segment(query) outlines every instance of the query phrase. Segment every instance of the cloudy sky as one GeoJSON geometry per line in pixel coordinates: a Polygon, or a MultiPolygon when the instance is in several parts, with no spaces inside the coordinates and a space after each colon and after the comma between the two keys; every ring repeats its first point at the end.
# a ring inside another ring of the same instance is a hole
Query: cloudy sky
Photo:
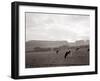
{"type": "Polygon", "coordinates": [[[26,41],[33,40],[42,40],[55,41],[59,41],[64,40],[65,42],[65,40],[69,42],[75,42],[77,40],[89,40],[89,35],[90,19],[89,15],[77,15],[65,14],[67,15],[61,14],[54,14],[38,13],[27,13],[25,14],[26,20],[26,41]]]}

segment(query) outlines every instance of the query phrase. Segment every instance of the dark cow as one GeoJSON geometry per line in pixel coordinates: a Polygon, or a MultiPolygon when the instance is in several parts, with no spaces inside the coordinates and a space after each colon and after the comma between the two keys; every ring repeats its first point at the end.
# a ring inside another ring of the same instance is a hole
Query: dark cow
{"type": "Polygon", "coordinates": [[[65,54],[64,58],[66,59],[66,58],[71,52],[69,49],[65,54]]]}
{"type": "Polygon", "coordinates": [[[76,48],[76,51],[80,50],[78,49],[80,48],[76,48]]]}
{"type": "Polygon", "coordinates": [[[89,52],[89,49],[88,50],[89,52]]]}
{"type": "Polygon", "coordinates": [[[59,50],[56,50],[56,54],[58,54],[59,50]]]}

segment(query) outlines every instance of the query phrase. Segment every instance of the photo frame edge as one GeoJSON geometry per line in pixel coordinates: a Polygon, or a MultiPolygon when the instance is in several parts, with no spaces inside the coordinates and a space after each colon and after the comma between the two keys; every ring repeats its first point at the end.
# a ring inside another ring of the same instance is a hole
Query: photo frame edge
{"type": "Polygon", "coordinates": [[[17,44],[19,44],[18,40],[19,42],[19,38],[18,35],[19,37],[18,28],[19,28],[18,23],[18,12],[19,14],[18,5],[16,3],[12,2],[11,5],[11,16],[12,14],[11,19],[11,78],[16,79],[18,78],[19,70],[18,66],[19,68],[19,61],[18,60],[19,54],[18,51],[20,50],[17,49],[19,45],[17,44]]]}

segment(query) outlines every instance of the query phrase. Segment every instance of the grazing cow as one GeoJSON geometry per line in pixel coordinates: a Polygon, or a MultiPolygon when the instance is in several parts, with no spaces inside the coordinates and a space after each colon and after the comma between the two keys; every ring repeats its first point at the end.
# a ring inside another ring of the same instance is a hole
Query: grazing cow
{"type": "Polygon", "coordinates": [[[64,57],[66,60],[66,57],[72,52],[70,50],[66,52],[64,57]]]}
{"type": "Polygon", "coordinates": [[[58,54],[59,50],[56,50],[56,54],[58,54]]]}
{"type": "Polygon", "coordinates": [[[88,50],[89,52],[89,49],[88,50]]]}
{"type": "Polygon", "coordinates": [[[76,48],[76,51],[80,50],[78,49],[80,48],[76,48]]]}

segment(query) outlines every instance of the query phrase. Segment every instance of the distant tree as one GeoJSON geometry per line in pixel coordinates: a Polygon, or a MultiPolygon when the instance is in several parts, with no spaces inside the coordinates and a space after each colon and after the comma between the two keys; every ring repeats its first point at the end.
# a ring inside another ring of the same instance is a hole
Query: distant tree
{"type": "Polygon", "coordinates": [[[50,48],[44,48],[36,47],[35,46],[34,51],[38,52],[42,51],[40,52],[45,51],[50,51],[52,49],[50,48]]]}
{"type": "Polygon", "coordinates": [[[40,47],[36,47],[33,49],[37,50],[38,49],[42,49],[40,47]]]}

